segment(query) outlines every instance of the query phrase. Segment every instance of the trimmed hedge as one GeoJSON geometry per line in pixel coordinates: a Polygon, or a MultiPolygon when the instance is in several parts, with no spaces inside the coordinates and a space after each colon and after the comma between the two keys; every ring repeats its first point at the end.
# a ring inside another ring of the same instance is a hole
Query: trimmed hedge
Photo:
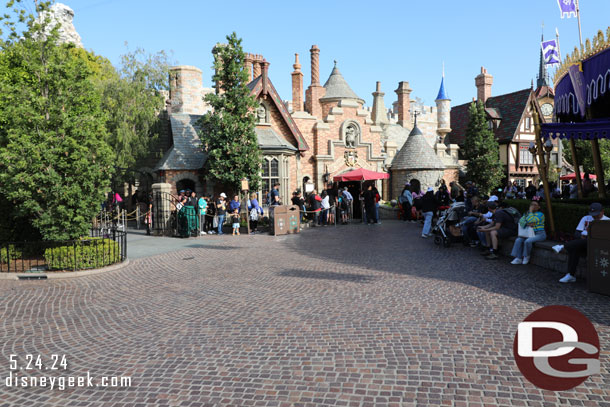
{"type": "Polygon", "coordinates": [[[61,246],[45,249],[44,256],[49,270],[79,270],[97,268],[113,264],[119,262],[121,258],[120,254],[119,243],[107,238],[85,238],[68,245],[61,246]]]}
{"type": "MultiPolygon", "coordinates": [[[[563,203],[566,201],[551,201],[556,232],[562,234],[573,235],[578,224],[583,216],[588,214],[590,203],[599,201],[593,200],[589,203],[583,204],[563,203]]],[[[505,200],[504,202],[509,206],[511,206],[519,210],[522,214],[527,212],[531,201],[522,199],[518,199],[514,200],[505,200]]],[[[547,207],[545,201],[539,201],[541,210],[545,215],[547,217],[547,207]]],[[[547,219],[546,224],[547,233],[549,226],[549,222],[547,219]]]]}
{"type": "Polygon", "coordinates": [[[20,248],[16,248],[13,244],[11,244],[7,246],[0,246],[0,263],[7,263],[7,260],[13,260],[21,258],[23,253],[21,249],[20,248]]]}

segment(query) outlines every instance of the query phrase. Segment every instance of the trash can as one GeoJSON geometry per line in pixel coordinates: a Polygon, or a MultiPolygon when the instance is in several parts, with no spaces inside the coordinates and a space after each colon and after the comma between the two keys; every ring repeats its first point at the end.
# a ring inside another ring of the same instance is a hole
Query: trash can
{"type": "Polygon", "coordinates": [[[197,231],[199,226],[199,217],[196,212],[194,206],[184,206],[177,214],[177,230],[180,237],[187,237],[191,236],[193,232],[197,231]]]}
{"type": "Polygon", "coordinates": [[[295,205],[287,206],[286,217],[288,227],[287,234],[295,234],[300,232],[300,211],[299,206],[295,205]]]}
{"type": "Polygon", "coordinates": [[[588,291],[610,296],[610,221],[595,221],[590,226],[588,239],[587,268],[587,284],[588,291]]]}
{"type": "Polygon", "coordinates": [[[276,236],[283,235],[288,233],[288,225],[287,220],[288,210],[288,206],[284,205],[279,205],[275,206],[269,206],[270,228],[270,233],[276,236]]]}

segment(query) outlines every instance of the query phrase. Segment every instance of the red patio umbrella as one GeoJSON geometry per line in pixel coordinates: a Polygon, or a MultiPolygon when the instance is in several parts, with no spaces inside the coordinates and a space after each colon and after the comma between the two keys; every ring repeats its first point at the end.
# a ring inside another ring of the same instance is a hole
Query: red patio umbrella
{"type": "Polygon", "coordinates": [[[359,168],[345,173],[334,176],[333,179],[335,181],[364,181],[384,179],[389,179],[389,173],[372,171],[361,168],[359,168]]]}
{"type": "MultiPolygon", "coordinates": [[[[571,180],[576,178],[576,177],[575,173],[571,173],[560,177],[560,180],[571,180]]],[[[589,174],[590,179],[592,180],[596,180],[597,176],[593,174],[589,174]]],[[[581,179],[584,179],[584,173],[581,172],[580,175],[581,175],[581,179]]]]}

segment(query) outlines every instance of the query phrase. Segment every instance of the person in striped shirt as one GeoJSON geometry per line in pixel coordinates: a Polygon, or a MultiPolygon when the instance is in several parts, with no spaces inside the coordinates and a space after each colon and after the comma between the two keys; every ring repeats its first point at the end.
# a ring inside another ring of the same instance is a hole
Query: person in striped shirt
{"type": "Polygon", "coordinates": [[[515,258],[510,264],[528,264],[530,259],[533,245],[536,242],[546,240],[545,223],[545,216],[540,210],[539,202],[535,200],[530,203],[529,211],[520,218],[519,225],[524,228],[528,227],[532,227],[534,231],[534,237],[519,237],[515,240],[511,255],[515,258]]]}

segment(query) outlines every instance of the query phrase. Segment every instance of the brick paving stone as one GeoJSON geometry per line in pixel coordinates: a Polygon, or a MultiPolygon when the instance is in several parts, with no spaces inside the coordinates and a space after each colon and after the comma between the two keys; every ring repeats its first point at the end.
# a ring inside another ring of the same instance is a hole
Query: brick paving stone
{"type": "Polygon", "coordinates": [[[68,371],[27,372],[31,375],[65,376],[70,375],[131,376],[133,386],[125,388],[25,389],[0,386],[0,406],[92,406],[96,407],[147,406],[294,406],[538,405],[608,406],[610,398],[610,298],[588,293],[584,284],[558,285],[559,275],[530,265],[514,268],[505,259],[494,263],[459,245],[445,250],[420,237],[418,225],[387,221],[380,226],[356,225],[310,229],[297,236],[206,236],[195,240],[213,239],[213,244],[197,244],[193,247],[131,261],[130,265],[117,271],[75,279],[39,281],[0,281],[0,379],[9,373],[8,355],[40,354],[47,362],[52,354],[67,355],[68,371]],[[523,379],[514,362],[511,347],[518,322],[537,308],[553,304],[569,305],[580,310],[594,323],[600,337],[602,373],[569,392],[541,391],[523,379]]]}

